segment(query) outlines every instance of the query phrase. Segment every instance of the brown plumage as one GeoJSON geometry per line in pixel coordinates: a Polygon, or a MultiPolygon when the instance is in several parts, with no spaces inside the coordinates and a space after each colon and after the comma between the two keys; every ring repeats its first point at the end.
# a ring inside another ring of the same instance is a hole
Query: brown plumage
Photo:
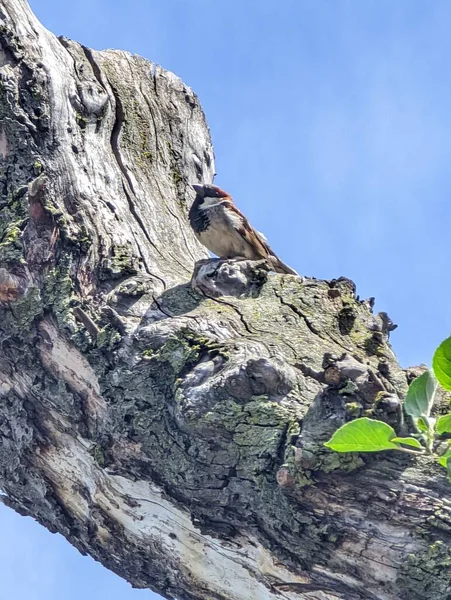
{"type": "Polygon", "coordinates": [[[196,192],[196,198],[189,212],[190,223],[198,240],[212,252],[221,258],[238,258],[254,260],[266,259],[273,270],[277,272],[297,275],[297,273],[278,258],[262,235],[253,228],[247,219],[235,205],[230,195],[215,185],[196,185],[192,185],[196,192]]]}

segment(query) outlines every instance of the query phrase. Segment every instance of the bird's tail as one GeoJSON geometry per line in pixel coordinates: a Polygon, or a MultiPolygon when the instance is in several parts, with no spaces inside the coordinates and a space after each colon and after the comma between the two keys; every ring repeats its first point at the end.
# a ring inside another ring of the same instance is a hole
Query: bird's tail
{"type": "Polygon", "coordinates": [[[274,270],[275,271],[279,273],[290,274],[294,275],[299,276],[297,272],[293,269],[284,263],[276,256],[270,256],[269,259],[272,266],[274,270]]]}

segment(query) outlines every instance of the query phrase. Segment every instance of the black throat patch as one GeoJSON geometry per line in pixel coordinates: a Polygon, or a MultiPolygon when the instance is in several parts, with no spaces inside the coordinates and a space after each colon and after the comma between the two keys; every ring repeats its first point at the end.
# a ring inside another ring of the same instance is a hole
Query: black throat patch
{"type": "Polygon", "coordinates": [[[189,214],[189,220],[194,232],[198,234],[206,230],[210,226],[210,221],[207,210],[201,210],[200,206],[203,202],[204,199],[196,197],[194,202],[190,209],[189,214]]]}

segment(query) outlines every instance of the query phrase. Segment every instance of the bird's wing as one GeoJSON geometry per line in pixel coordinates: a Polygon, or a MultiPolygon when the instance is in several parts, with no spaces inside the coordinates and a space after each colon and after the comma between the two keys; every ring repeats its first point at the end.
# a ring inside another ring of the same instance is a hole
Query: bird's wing
{"type": "Polygon", "coordinates": [[[241,226],[236,228],[240,234],[257,253],[261,255],[262,259],[275,254],[266,241],[266,239],[253,228],[247,219],[233,203],[232,201],[226,200],[220,203],[227,209],[235,213],[240,219],[241,226]]]}

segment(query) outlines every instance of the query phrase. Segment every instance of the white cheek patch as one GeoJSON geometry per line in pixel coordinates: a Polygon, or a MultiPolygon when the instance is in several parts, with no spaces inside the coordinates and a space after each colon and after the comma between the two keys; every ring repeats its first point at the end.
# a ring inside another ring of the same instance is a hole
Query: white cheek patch
{"type": "Polygon", "coordinates": [[[219,199],[215,197],[205,197],[201,206],[200,207],[201,210],[209,209],[216,206],[219,206],[221,203],[220,199],[219,199]]]}

